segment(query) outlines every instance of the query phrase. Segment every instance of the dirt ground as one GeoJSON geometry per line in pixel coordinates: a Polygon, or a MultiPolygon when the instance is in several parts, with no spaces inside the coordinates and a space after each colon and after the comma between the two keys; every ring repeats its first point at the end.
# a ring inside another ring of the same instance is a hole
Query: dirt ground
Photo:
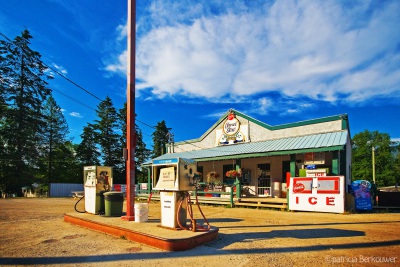
{"type": "MultiPolygon", "coordinates": [[[[0,200],[0,266],[20,266],[24,265],[41,266],[216,266],[220,267],[227,266],[400,266],[400,213],[389,213],[379,212],[359,214],[335,214],[265,210],[259,210],[247,208],[228,208],[220,206],[202,206],[202,210],[212,226],[219,227],[219,236],[218,240],[187,251],[179,252],[167,252],[138,243],[77,226],[63,221],[63,214],[73,212],[76,201],[71,198],[10,198],[0,200]]],[[[155,202],[150,205],[148,218],[156,218],[160,213],[160,203],[155,202]]],[[[78,208],[83,209],[83,204],[79,203],[78,208]]]]}

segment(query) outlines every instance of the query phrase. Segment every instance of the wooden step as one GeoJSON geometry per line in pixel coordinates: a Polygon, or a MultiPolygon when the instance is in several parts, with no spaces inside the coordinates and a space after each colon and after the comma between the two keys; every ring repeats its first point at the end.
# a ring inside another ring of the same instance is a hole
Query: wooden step
{"type": "Polygon", "coordinates": [[[251,203],[239,202],[235,202],[234,205],[237,206],[246,206],[250,207],[265,208],[272,208],[283,209],[287,209],[287,205],[285,204],[261,204],[251,203]]]}

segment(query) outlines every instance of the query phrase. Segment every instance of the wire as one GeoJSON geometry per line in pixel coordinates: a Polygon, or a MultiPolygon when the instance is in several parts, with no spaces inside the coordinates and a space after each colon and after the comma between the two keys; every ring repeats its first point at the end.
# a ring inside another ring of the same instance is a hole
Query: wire
{"type": "MultiPolygon", "coordinates": [[[[43,62],[42,62],[44,66],[53,71],[58,75],[60,76],[75,86],[96,99],[100,101],[104,101],[98,97],[75,82],[70,79],[54,68],[43,62]]],[[[97,111],[96,110],[89,106],[61,91],[56,89],[51,89],[51,90],[56,92],[85,107],[91,110],[97,111]]],[[[1,32],[0,31],[0,35],[4,37],[10,44],[17,46],[25,53],[27,53],[24,48],[19,46],[12,41],[11,39],[1,32]]],[[[148,128],[156,129],[156,127],[143,122],[137,119],[136,120],[136,121],[143,124],[144,125],[150,127],[148,128]]],[[[182,141],[185,143],[189,145],[191,145],[199,149],[205,149],[203,148],[195,145],[186,141],[182,141]]],[[[142,93],[150,95],[146,92],[141,91],[143,92],[142,93]]],[[[153,136],[144,133],[142,133],[149,136],[153,136]]],[[[191,153],[188,151],[184,151],[189,153],[191,153]]],[[[180,149],[183,151],[185,150],[180,149]]]]}
{"type": "MultiPolygon", "coordinates": [[[[83,91],[96,99],[100,101],[104,101],[98,97],[84,88],[68,78],[60,72],[52,67],[43,62],[42,63],[43,65],[49,69],[53,71],[57,74],[83,91]]],[[[20,48],[26,55],[27,53],[25,50],[25,48],[21,47],[16,44],[9,38],[4,34],[1,32],[0,31],[0,35],[4,37],[8,43],[9,43],[20,48]]],[[[78,103],[82,104],[83,103],[77,102],[78,103]]],[[[68,98],[72,98],[68,96],[68,98]]],[[[66,96],[65,94],[62,95],[66,96]]],[[[88,107],[85,105],[84,105],[84,106],[88,107]]],[[[76,101],[75,99],[74,101],[76,101]]]]}
{"type": "Polygon", "coordinates": [[[64,96],[77,103],[91,110],[96,111],[95,109],[87,105],[72,97],[56,89],[51,89],[51,90],[56,92],[64,96]]]}
{"type": "Polygon", "coordinates": [[[57,70],[51,67],[44,63],[42,64],[46,66],[46,67],[50,69],[56,73],[60,76],[68,81],[77,87],[93,97],[100,101],[104,101],[98,97],[84,88],[73,81],[65,76],[57,70]]]}

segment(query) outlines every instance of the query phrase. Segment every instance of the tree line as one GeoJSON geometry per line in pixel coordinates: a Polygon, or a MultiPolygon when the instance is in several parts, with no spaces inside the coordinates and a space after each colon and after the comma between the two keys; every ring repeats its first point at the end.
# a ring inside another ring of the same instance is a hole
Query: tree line
{"type": "MultiPolygon", "coordinates": [[[[11,40],[0,40],[0,181],[0,191],[7,193],[16,193],[20,196],[22,187],[34,185],[47,192],[51,183],[83,183],[83,166],[100,165],[113,167],[114,183],[126,183],[125,162],[122,151],[126,146],[126,103],[122,109],[116,110],[110,96],[100,102],[96,109],[97,119],[85,126],[81,135],[81,142],[77,145],[68,137],[69,131],[67,123],[60,107],[53,96],[48,81],[54,78],[50,73],[48,67],[42,62],[40,53],[29,48],[32,37],[28,30],[24,30],[20,35],[11,40]]],[[[153,140],[155,144],[152,151],[146,147],[141,129],[136,124],[136,181],[141,182],[147,181],[147,170],[140,167],[147,159],[161,155],[163,147],[168,140],[166,137],[171,129],[166,127],[165,120],[154,125],[153,140]]]]}
{"type": "MultiPolygon", "coordinates": [[[[51,183],[83,183],[83,166],[100,165],[113,167],[114,183],[125,183],[125,161],[121,152],[126,146],[126,105],[118,111],[114,106],[111,98],[107,96],[96,108],[97,119],[85,126],[80,136],[82,141],[77,145],[68,138],[69,129],[61,109],[54,99],[48,81],[54,78],[49,74],[48,67],[42,62],[40,53],[29,48],[32,37],[28,30],[24,30],[20,35],[11,40],[0,40],[0,192],[21,194],[21,188],[25,186],[40,185],[46,191],[51,183]]],[[[361,179],[372,181],[372,160],[371,151],[373,146],[376,151],[375,161],[377,186],[392,185],[399,182],[400,164],[399,142],[391,142],[389,134],[365,131],[353,136],[352,167],[352,180],[361,179]]],[[[157,123],[152,134],[153,146],[152,151],[146,147],[141,129],[136,124],[136,182],[146,182],[148,176],[147,169],[141,169],[141,164],[153,157],[159,156],[165,153],[165,148],[171,137],[171,132],[164,120],[157,123]]]]}

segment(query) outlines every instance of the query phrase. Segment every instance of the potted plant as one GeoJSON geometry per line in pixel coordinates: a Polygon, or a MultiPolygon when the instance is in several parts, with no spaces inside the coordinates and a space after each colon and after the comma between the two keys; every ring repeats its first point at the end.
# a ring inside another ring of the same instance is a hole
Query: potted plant
{"type": "Polygon", "coordinates": [[[207,177],[207,183],[209,183],[213,181],[219,177],[220,176],[219,173],[215,172],[216,171],[212,171],[208,173],[206,177],[207,177]]]}
{"type": "Polygon", "coordinates": [[[241,176],[241,172],[240,169],[238,170],[231,170],[227,171],[225,175],[226,175],[226,177],[233,179],[234,179],[241,176]]]}

